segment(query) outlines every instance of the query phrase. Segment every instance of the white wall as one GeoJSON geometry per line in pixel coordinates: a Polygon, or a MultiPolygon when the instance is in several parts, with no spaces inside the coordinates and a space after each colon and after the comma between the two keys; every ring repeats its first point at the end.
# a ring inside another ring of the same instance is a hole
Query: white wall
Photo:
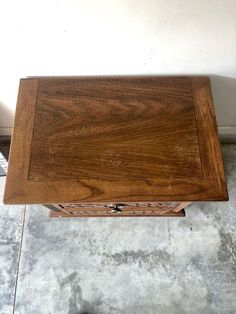
{"type": "Polygon", "coordinates": [[[236,126],[236,0],[134,0],[52,0],[8,0],[0,2],[0,133],[9,133],[13,124],[13,118],[17,95],[19,78],[27,76],[52,75],[151,74],[159,75],[164,74],[210,74],[212,78],[213,92],[216,105],[218,124],[222,126],[236,126]]]}

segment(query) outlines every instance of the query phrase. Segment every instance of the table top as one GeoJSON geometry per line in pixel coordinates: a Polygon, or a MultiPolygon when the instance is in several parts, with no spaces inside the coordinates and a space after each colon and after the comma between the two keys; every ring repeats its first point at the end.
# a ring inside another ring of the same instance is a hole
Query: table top
{"type": "Polygon", "coordinates": [[[53,203],[121,201],[183,201],[206,200],[228,200],[222,159],[214,112],[209,79],[205,77],[59,77],[21,79],[19,91],[4,200],[7,203],[53,203]]]}

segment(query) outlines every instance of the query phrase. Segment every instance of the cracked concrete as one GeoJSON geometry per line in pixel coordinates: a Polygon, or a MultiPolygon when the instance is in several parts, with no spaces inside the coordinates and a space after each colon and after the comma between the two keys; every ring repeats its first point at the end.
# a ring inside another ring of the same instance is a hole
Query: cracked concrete
{"type": "MultiPolygon", "coordinates": [[[[47,216],[48,210],[41,206],[27,206],[16,296],[15,313],[20,314],[66,314],[139,314],[143,313],[152,314],[232,314],[236,313],[236,145],[222,145],[228,182],[230,202],[193,203],[187,210],[187,218],[108,218],[52,219],[47,216]]],[[[5,231],[11,228],[12,220],[5,231]]],[[[10,272],[14,273],[15,262],[10,272]]],[[[10,229],[9,234],[15,234],[10,229]]]]}

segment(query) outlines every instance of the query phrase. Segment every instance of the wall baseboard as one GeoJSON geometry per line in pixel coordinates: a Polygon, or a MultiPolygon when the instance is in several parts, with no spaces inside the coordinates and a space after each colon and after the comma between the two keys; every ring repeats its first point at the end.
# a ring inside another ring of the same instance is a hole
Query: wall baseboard
{"type": "Polygon", "coordinates": [[[236,136],[236,125],[232,125],[230,126],[218,126],[219,135],[220,134],[233,134],[231,135],[235,134],[236,136]]]}
{"type": "Polygon", "coordinates": [[[0,127],[0,136],[11,136],[13,128],[11,127],[0,127]]]}
{"type": "Polygon", "coordinates": [[[224,143],[236,143],[236,125],[231,125],[233,126],[219,126],[218,129],[220,137],[221,142],[224,143]]]}
{"type": "MultiPolygon", "coordinates": [[[[233,126],[219,126],[218,129],[220,137],[221,142],[224,143],[236,143],[236,125],[231,125],[233,126]]],[[[11,136],[13,128],[9,127],[0,127],[0,136],[11,136]]]]}

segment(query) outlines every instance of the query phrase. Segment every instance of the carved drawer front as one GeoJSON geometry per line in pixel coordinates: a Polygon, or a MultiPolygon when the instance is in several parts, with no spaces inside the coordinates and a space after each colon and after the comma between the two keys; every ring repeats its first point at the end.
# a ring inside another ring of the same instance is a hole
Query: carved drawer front
{"type": "Polygon", "coordinates": [[[132,202],[127,202],[123,203],[89,203],[83,204],[79,203],[57,204],[52,205],[61,212],[54,215],[61,216],[72,216],[82,217],[91,216],[95,217],[100,216],[107,216],[105,217],[114,216],[121,216],[119,217],[128,216],[157,216],[174,215],[180,215],[180,213],[176,214],[185,206],[180,205],[184,203],[176,202],[138,202],[140,203],[132,202]]]}

